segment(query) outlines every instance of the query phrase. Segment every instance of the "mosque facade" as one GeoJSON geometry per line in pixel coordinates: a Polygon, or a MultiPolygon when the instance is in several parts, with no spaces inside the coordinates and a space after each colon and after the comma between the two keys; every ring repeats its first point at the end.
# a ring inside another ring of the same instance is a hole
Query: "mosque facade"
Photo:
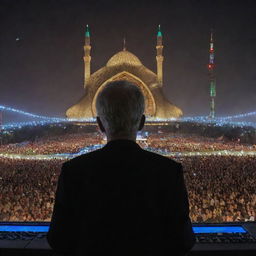
{"type": "Polygon", "coordinates": [[[101,68],[92,74],[90,67],[91,59],[90,52],[91,48],[90,41],[90,34],[88,25],[87,25],[85,34],[84,57],[85,70],[84,75],[84,95],[77,103],[69,108],[66,112],[66,116],[69,118],[91,118],[96,117],[96,100],[98,95],[108,82],[119,80],[126,80],[133,83],[140,88],[144,96],[145,102],[145,115],[153,119],[162,119],[177,118],[182,116],[182,110],[169,101],[163,94],[163,62],[164,58],[162,54],[163,50],[162,37],[162,33],[159,25],[157,35],[157,42],[156,49],[157,53],[156,58],[157,68],[157,72],[155,73],[143,65],[141,61],[132,53],[126,50],[125,43],[123,50],[118,52],[109,59],[105,66],[101,68]]]}

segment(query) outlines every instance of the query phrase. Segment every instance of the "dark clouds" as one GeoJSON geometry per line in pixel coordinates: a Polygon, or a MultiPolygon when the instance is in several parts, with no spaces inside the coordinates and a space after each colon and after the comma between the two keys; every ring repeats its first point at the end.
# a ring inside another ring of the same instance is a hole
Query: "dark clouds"
{"type": "Polygon", "coordinates": [[[214,28],[215,36],[217,88],[217,114],[228,114],[239,113],[256,110],[256,75],[255,71],[256,63],[256,18],[255,14],[256,6],[255,1],[207,1],[183,1],[72,1],[64,0],[24,1],[0,0],[0,103],[29,111],[46,115],[64,115],[66,109],[77,101],[83,95],[83,56],[84,30],[87,23],[91,26],[92,60],[92,71],[95,71],[106,63],[113,54],[122,49],[122,37],[126,35],[127,49],[138,56],[144,65],[155,71],[155,42],[157,25],[161,23],[164,36],[164,90],[168,98],[183,109],[186,115],[209,114],[209,84],[207,70],[210,28],[214,28]]]}

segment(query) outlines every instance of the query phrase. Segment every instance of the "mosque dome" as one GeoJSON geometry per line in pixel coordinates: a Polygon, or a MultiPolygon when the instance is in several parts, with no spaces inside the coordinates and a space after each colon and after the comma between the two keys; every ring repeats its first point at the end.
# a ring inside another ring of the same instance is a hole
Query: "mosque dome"
{"type": "Polygon", "coordinates": [[[118,66],[122,64],[127,64],[133,66],[141,66],[142,64],[140,60],[135,55],[128,51],[124,50],[122,51],[120,51],[114,55],[110,58],[106,65],[108,67],[114,66],[118,66]]]}
{"type": "Polygon", "coordinates": [[[90,52],[91,48],[90,41],[90,32],[87,24],[85,34],[84,57],[84,96],[75,104],[66,110],[66,116],[69,118],[92,118],[96,116],[96,101],[99,94],[106,84],[111,81],[122,80],[129,81],[139,87],[141,90],[145,99],[145,114],[153,120],[157,118],[167,119],[175,117],[176,118],[182,116],[182,111],[166,98],[163,91],[163,71],[162,67],[163,63],[163,57],[162,52],[163,48],[162,39],[163,35],[160,29],[160,25],[158,26],[156,51],[156,73],[144,66],[137,56],[126,50],[126,42],[124,37],[123,45],[123,49],[115,54],[107,61],[106,65],[91,74],[91,59],[90,52]]]}

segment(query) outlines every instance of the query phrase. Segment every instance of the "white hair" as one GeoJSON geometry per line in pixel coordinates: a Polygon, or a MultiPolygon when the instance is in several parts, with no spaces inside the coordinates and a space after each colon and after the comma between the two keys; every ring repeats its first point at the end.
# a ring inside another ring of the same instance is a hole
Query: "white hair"
{"type": "Polygon", "coordinates": [[[138,130],[140,124],[141,118],[144,112],[145,103],[144,102],[144,97],[140,89],[135,85],[127,81],[123,80],[118,80],[120,81],[109,82],[99,94],[96,100],[96,106],[97,114],[100,118],[108,132],[113,135],[128,135],[138,130]]]}

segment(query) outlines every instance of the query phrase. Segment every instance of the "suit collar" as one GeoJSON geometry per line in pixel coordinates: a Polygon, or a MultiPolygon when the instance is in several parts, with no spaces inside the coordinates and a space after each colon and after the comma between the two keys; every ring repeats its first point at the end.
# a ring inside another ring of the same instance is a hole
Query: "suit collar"
{"type": "Polygon", "coordinates": [[[140,148],[140,147],[135,141],[122,139],[116,139],[118,140],[113,140],[108,142],[108,143],[103,147],[107,149],[112,148],[112,149],[115,148],[140,148]]]}

